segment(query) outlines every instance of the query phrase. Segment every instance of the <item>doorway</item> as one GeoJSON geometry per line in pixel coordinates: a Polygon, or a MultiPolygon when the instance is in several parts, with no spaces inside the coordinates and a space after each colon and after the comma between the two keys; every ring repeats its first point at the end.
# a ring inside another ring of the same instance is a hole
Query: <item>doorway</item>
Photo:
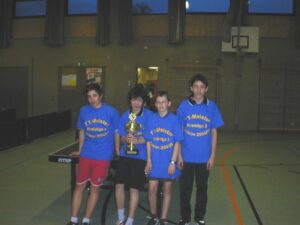
{"type": "Polygon", "coordinates": [[[143,85],[147,93],[147,98],[148,96],[146,103],[147,105],[150,109],[155,111],[155,107],[154,102],[155,101],[154,96],[156,95],[157,91],[157,86],[159,67],[157,66],[138,66],[137,69],[137,83],[143,85]]]}
{"type": "Polygon", "coordinates": [[[0,111],[15,110],[17,119],[22,118],[26,118],[28,115],[28,90],[29,82],[28,67],[0,67],[0,80],[1,78],[0,87],[0,111]]]}

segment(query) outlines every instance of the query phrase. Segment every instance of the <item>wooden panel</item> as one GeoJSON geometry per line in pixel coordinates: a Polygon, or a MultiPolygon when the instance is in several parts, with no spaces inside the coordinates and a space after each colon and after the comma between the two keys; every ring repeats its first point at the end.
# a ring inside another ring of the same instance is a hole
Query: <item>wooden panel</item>
{"type": "Polygon", "coordinates": [[[42,38],[44,37],[44,33],[45,19],[43,18],[28,18],[26,19],[17,19],[13,20],[13,38],[42,38]]]}
{"type": "Polygon", "coordinates": [[[172,103],[171,111],[175,111],[181,101],[190,95],[190,81],[191,77],[197,73],[201,73],[207,77],[209,85],[209,90],[207,96],[212,99],[217,100],[217,75],[216,71],[217,71],[216,65],[212,63],[188,60],[167,60],[167,73],[168,81],[167,91],[169,92],[172,103]]]}
{"type": "MultiPolygon", "coordinates": [[[[269,38],[287,38],[294,37],[296,27],[295,26],[295,16],[257,15],[249,15],[249,24],[252,26],[258,26],[260,29],[260,37],[269,38]]],[[[208,14],[186,14],[185,33],[186,37],[219,37],[225,15],[208,14]]],[[[133,15],[133,22],[135,36],[150,36],[167,37],[168,33],[168,15],[133,15]]],[[[73,16],[71,17],[65,17],[65,37],[94,37],[96,32],[96,16],[73,16]]],[[[27,18],[25,19],[14,19],[13,24],[14,27],[13,32],[13,38],[43,38],[44,34],[44,28],[45,18],[27,18]]],[[[110,23],[114,25],[118,23],[110,23]]]]}
{"type": "Polygon", "coordinates": [[[133,18],[134,33],[138,36],[162,36],[166,37],[168,34],[168,19],[167,15],[134,15],[133,18]]]}
{"type": "Polygon", "coordinates": [[[285,65],[285,66],[275,68],[271,69],[270,67],[263,67],[261,71],[260,93],[259,106],[260,107],[259,114],[259,130],[287,131],[299,131],[300,129],[300,83],[300,68],[292,68],[285,65]]]}
{"type": "Polygon", "coordinates": [[[66,17],[65,20],[65,36],[68,37],[95,37],[96,35],[96,17],[94,16],[83,16],[77,17],[79,16],[75,17],[66,17]]]}
{"type": "Polygon", "coordinates": [[[190,36],[192,37],[196,36],[210,37],[219,36],[220,32],[222,28],[223,22],[225,15],[186,15],[186,28],[185,32],[186,36],[190,36]]]}

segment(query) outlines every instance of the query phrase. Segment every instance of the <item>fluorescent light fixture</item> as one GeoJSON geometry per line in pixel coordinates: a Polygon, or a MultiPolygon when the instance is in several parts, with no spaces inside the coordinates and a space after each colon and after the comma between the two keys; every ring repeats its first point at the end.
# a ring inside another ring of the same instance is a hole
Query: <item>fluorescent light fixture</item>
{"type": "Polygon", "coordinates": [[[154,70],[158,71],[158,67],[154,66],[149,66],[148,69],[153,70],[154,70]]]}

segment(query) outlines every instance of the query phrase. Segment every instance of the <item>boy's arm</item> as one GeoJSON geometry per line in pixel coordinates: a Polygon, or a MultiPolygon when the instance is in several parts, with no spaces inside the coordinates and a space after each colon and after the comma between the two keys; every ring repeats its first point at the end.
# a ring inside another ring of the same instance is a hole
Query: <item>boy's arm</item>
{"type": "Polygon", "coordinates": [[[84,132],[84,130],[80,129],[79,132],[78,137],[79,135],[79,140],[78,138],[79,144],[79,148],[75,151],[71,152],[71,156],[79,156],[84,142],[85,137],[84,132]]]}
{"type": "Polygon", "coordinates": [[[180,147],[180,143],[178,142],[176,142],[174,146],[173,154],[172,155],[170,163],[169,161],[168,174],[170,175],[174,174],[176,166],[176,160],[177,160],[180,147]]]}
{"type": "Polygon", "coordinates": [[[116,156],[119,156],[120,154],[120,136],[117,131],[115,131],[114,136],[115,151],[116,156]]]}
{"type": "Polygon", "coordinates": [[[215,128],[211,130],[212,134],[212,144],[211,155],[207,163],[207,168],[208,170],[212,170],[215,164],[215,160],[217,148],[217,129],[215,128]]]}
{"type": "Polygon", "coordinates": [[[176,162],[177,160],[180,148],[180,143],[178,142],[176,142],[174,146],[174,148],[171,160],[172,161],[176,162]]]}
{"type": "Polygon", "coordinates": [[[148,174],[151,170],[152,165],[151,158],[151,142],[146,142],[147,154],[147,161],[145,169],[145,173],[148,174]]]}
{"type": "Polygon", "coordinates": [[[183,169],[184,163],[182,155],[182,150],[181,145],[180,143],[179,147],[177,161],[177,165],[179,169],[183,169]]]}

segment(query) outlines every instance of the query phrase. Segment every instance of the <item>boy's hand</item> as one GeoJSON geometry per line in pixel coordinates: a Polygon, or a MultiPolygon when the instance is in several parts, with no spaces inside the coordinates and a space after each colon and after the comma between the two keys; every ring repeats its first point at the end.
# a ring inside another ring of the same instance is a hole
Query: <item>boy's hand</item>
{"type": "Polygon", "coordinates": [[[173,175],[175,172],[175,166],[176,168],[175,164],[171,164],[170,162],[168,169],[168,173],[169,175],[173,175]]]}
{"type": "Polygon", "coordinates": [[[138,144],[138,138],[136,138],[133,134],[129,133],[126,138],[127,142],[127,143],[131,144],[130,143],[134,144],[138,144]]]}
{"type": "Polygon", "coordinates": [[[178,168],[182,170],[184,165],[184,162],[182,157],[180,153],[178,156],[177,163],[178,168]]]}
{"type": "Polygon", "coordinates": [[[146,175],[149,174],[152,168],[152,164],[151,161],[147,161],[146,166],[144,171],[146,175]]]}
{"type": "Polygon", "coordinates": [[[79,150],[75,151],[74,151],[70,153],[70,156],[79,156],[80,154],[79,150]]]}
{"type": "Polygon", "coordinates": [[[215,164],[215,157],[213,156],[211,156],[208,161],[207,164],[207,168],[208,170],[212,170],[215,164]]]}

